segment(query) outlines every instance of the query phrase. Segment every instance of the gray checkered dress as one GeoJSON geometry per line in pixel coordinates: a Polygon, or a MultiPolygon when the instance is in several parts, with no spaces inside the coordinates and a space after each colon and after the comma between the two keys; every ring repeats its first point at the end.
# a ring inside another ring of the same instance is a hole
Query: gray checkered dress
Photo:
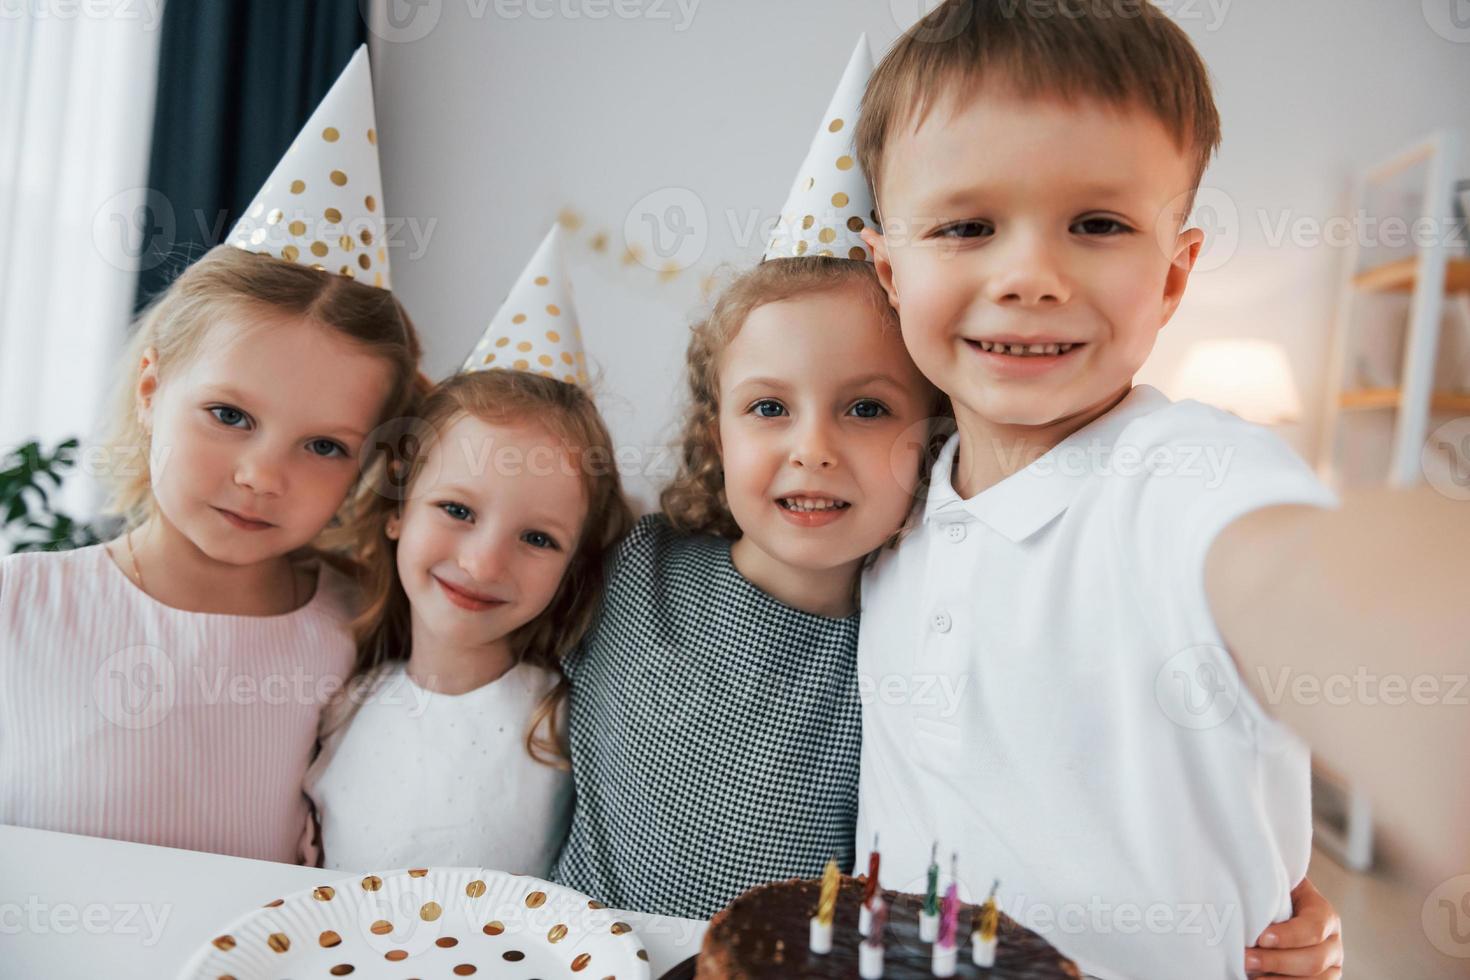
{"type": "Polygon", "coordinates": [[[776,600],[741,577],[730,561],[730,542],[713,537],[680,535],[658,514],[643,518],[614,556],[605,605],[591,634],[570,662],[570,745],[576,796],[570,832],[551,877],[615,908],[706,918],[754,884],[797,876],[816,877],[833,856],[845,872],[852,866],[860,757],[861,715],[856,673],[859,616],[835,619],[803,613],[776,600]]]}

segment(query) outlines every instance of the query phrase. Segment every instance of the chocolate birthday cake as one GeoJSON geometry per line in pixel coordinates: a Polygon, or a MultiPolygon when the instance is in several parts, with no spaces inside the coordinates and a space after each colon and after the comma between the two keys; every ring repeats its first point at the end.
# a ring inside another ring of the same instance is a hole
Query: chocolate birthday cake
{"type": "MultiPolygon", "coordinates": [[[[809,921],[817,908],[822,882],[797,879],[759,886],[744,893],[710,921],[698,959],[696,980],[736,980],[740,978],[800,977],[858,977],[858,924],[865,879],[843,876],[838,891],[831,952],[821,956],[810,951],[809,921]]],[[[994,967],[982,968],[971,963],[969,936],[979,908],[966,904],[960,908],[958,964],[954,976],[995,980],[1044,980],[1081,977],[1077,967],[1039,936],[1001,913],[994,967]]],[[[884,932],[884,978],[930,978],[932,944],[920,940],[919,921],[923,897],[883,890],[882,896],[889,906],[887,926],[884,932]]]]}

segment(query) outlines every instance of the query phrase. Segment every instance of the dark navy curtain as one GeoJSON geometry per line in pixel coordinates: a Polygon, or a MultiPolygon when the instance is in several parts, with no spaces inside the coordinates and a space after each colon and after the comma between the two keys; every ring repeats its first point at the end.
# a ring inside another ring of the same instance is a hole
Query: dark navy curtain
{"type": "Polygon", "coordinates": [[[149,192],[137,302],[139,309],[186,266],[224,238],[360,44],[368,35],[358,0],[167,0],[161,26],[158,85],[148,183],[149,192]]]}

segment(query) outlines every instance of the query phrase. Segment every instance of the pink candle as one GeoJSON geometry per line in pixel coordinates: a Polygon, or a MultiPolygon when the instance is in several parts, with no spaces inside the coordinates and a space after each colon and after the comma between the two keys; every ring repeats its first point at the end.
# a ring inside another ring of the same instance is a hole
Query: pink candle
{"type": "Polygon", "coordinates": [[[957,855],[952,855],[951,881],[946,891],[942,906],[938,945],[952,947],[956,945],[957,926],[959,906],[957,890],[957,855]]]}

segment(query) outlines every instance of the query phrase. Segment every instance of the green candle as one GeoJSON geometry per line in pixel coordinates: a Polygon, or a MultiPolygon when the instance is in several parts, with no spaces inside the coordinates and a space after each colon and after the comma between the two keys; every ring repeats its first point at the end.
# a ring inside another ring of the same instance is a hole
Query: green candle
{"type": "Polygon", "coordinates": [[[925,913],[932,915],[938,915],[939,911],[938,886],[939,868],[937,861],[937,840],[931,850],[931,862],[928,869],[926,896],[924,906],[925,913]]]}

